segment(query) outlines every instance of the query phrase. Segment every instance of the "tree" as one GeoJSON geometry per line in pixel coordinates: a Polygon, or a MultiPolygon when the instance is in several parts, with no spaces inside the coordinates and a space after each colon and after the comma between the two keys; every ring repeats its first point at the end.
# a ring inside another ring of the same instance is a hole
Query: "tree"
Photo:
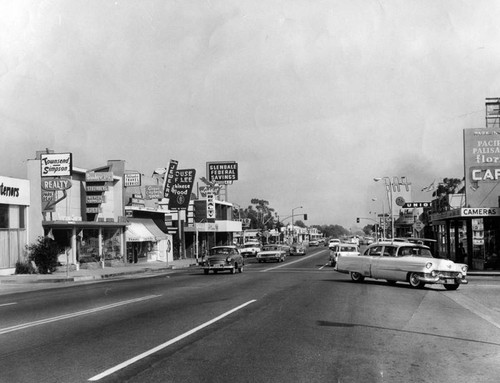
{"type": "Polygon", "coordinates": [[[58,255],[62,250],[53,239],[46,237],[38,237],[37,241],[34,244],[28,245],[26,247],[29,253],[29,260],[34,262],[37,267],[40,274],[46,274],[54,272],[57,268],[58,264],[58,255]]]}
{"type": "Polygon", "coordinates": [[[446,211],[450,209],[449,198],[448,196],[452,194],[463,193],[464,187],[463,183],[464,179],[454,178],[444,178],[443,181],[438,184],[438,186],[431,196],[436,197],[436,202],[434,202],[437,211],[440,212],[446,211]]]}

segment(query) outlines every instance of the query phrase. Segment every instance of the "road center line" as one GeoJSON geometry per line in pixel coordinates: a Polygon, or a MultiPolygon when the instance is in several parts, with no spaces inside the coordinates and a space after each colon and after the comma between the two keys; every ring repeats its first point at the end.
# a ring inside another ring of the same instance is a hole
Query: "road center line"
{"type": "Polygon", "coordinates": [[[265,272],[283,267],[291,265],[295,263],[300,262],[307,259],[317,255],[319,253],[315,253],[308,256],[295,260],[291,262],[283,263],[281,265],[277,266],[262,270],[259,272],[265,272]]]}
{"type": "Polygon", "coordinates": [[[89,379],[89,381],[97,381],[118,371],[130,365],[167,347],[179,341],[212,324],[237,311],[256,301],[257,300],[251,300],[215,318],[196,327],[191,330],[184,333],[162,344],[139,355],[124,362],[101,373],[89,379]]]}
{"type": "Polygon", "coordinates": [[[14,302],[10,303],[0,304],[0,307],[5,306],[13,305],[17,304],[17,302],[14,302]]]}
{"type": "Polygon", "coordinates": [[[64,314],[59,316],[22,324],[1,329],[0,330],[0,335],[32,327],[67,319],[98,312],[125,305],[129,304],[143,301],[155,298],[161,295],[151,295],[144,297],[123,301],[100,307],[68,314],[64,314]]]}

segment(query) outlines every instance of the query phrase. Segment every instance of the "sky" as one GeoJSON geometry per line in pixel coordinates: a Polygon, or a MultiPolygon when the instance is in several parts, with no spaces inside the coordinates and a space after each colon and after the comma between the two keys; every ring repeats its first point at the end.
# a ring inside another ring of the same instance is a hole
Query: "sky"
{"type": "MultiPolygon", "coordinates": [[[[125,159],[127,169],[149,174],[175,159],[181,168],[196,168],[197,178],[206,176],[206,162],[237,161],[239,179],[228,187],[228,200],[246,208],[253,197],[266,200],[281,217],[301,214],[308,214],[307,226],[336,224],[355,229],[357,217],[368,217],[382,209],[386,191],[382,182],[373,182],[375,177],[407,177],[412,187],[412,201],[430,201],[431,195],[420,190],[435,180],[463,177],[463,129],[485,127],[485,98],[500,96],[500,2],[493,0],[431,0],[411,1],[389,0],[225,0],[69,0],[0,0],[0,175],[18,178],[26,177],[26,160],[34,158],[36,151],[48,148],[61,153],[72,152],[75,167],[90,169],[105,165],[108,160],[125,159]]],[[[371,223],[363,218],[359,226],[371,223]]]]}

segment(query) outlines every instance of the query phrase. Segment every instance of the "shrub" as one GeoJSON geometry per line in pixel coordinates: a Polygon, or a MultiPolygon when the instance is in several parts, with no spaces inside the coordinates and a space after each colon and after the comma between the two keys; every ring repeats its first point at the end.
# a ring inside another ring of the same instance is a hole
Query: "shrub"
{"type": "Polygon", "coordinates": [[[55,241],[47,237],[39,237],[36,243],[26,246],[29,253],[29,260],[34,262],[36,265],[40,274],[46,274],[54,272],[57,268],[58,264],[58,255],[62,250],[55,241]]]}
{"type": "Polygon", "coordinates": [[[36,271],[31,262],[23,262],[20,261],[16,262],[15,274],[34,274],[37,272],[36,271]]]}

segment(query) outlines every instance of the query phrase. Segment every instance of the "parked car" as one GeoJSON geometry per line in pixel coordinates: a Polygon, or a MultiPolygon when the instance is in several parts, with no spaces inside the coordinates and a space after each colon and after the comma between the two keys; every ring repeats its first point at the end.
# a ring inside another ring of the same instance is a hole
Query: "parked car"
{"type": "Polygon", "coordinates": [[[356,245],[352,244],[337,244],[330,248],[330,252],[329,261],[330,264],[333,268],[336,264],[338,259],[338,257],[347,255],[358,256],[360,255],[359,249],[356,245]]]}
{"type": "Polygon", "coordinates": [[[203,261],[201,265],[203,269],[205,274],[208,274],[211,269],[215,274],[219,271],[229,270],[233,275],[237,269],[240,273],[243,271],[244,261],[243,257],[240,253],[239,249],[235,246],[217,246],[211,248],[207,256],[203,261]]]}
{"type": "Polygon", "coordinates": [[[294,244],[296,245],[292,245],[290,249],[290,254],[293,255],[304,255],[306,254],[306,250],[304,246],[301,244],[294,244]]]}
{"type": "Polygon", "coordinates": [[[258,254],[257,253],[261,251],[261,246],[259,242],[248,242],[243,245],[243,248],[240,249],[240,253],[241,253],[243,257],[254,257],[258,254]]]}
{"type": "Polygon", "coordinates": [[[271,244],[273,245],[264,245],[261,252],[258,253],[256,257],[259,263],[262,262],[272,261],[283,262],[285,259],[290,248],[287,249],[285,246],[281,245],[271,244]]]}
{"type": "Polygon", "coordinates": [[[394,284],[399,281],[408,282],[413,288],[422,288],[426,284],[442,284],[448,290],[456,290],[460,284],[467,284],[466,276],[468,269],[467,264],[455,263],[451,260],[434,258],[429,247],[422,244],[408,242],[391,241],[387,242],[379,242],[369,245],[361,256],[352,255],[338,257],[335,270],[342,273],[349,273],[352,280],[356,282],[362,282],[365,278],[384,279],[390,284],[394,284]]]}
{"type": "Polygon", "coordinates": [[[316,240],[312,240],[310,241],[309,242],[309,246],[312,247],[319,246],[319,242],[316,240]]]}

